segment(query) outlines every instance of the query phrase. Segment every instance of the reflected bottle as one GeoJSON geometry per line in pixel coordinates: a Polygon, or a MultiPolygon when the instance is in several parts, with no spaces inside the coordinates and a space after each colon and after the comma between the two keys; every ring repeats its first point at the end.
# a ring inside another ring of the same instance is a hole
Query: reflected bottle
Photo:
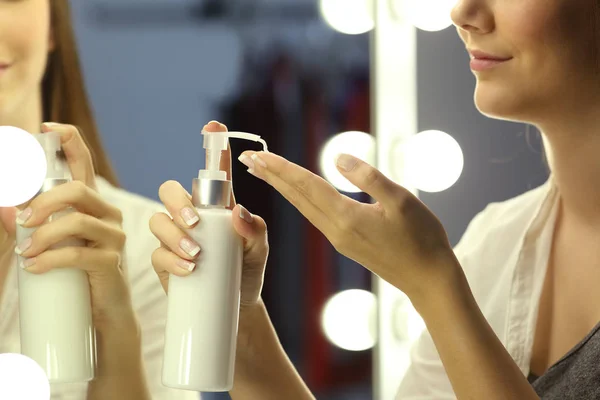
{"type": "MultiPolygon", "coordinates": [[[[90,381],[94,378],[96,361],[96,341],[92,317],[89,281],[86,271],[73,268],[55,268],[43,274],[33,274],[20,267],[23,257],[17,256],[21,353],[37,362],[43,369],[51,383],[82,382],[90,381]]],[[[37,195],[48,191],[57,186],[71,181],[72,177],[61,148],[60,137],[58,133],[33,134],[45,151],[47,163],[47,174],[43,184],[37,195]]],[[[18,244],[30,237],[38,227],[26,228],[16,224],[16,239],[18,244]]],[[[71,238],[51,246],[48,250],[57,249],[62,247],[85,246],[85,240],[71,238]]],[[[75,210],[70,207],[51,215],[45,223],[56,221],[75,210]]]]}

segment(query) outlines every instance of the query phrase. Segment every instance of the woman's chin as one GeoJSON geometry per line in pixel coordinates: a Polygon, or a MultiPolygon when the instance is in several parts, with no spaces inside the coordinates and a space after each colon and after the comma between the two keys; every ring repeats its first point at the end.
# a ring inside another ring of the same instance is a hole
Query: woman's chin
{"type": "Polygon", "coordinates": [[[501,120],[522,121],[526,118],[526,106],[523,101],[514,95],[514,93],[507,93],[501,90],[496,90],[492,91],[486,90],[480,90],[476,89],[474,97],[474,102],[478,111],[487,117],[501,120]]]}

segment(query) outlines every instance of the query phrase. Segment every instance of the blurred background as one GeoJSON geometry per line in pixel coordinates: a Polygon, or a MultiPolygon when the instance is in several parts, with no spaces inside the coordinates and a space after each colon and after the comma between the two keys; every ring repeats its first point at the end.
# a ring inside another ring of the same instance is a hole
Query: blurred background
{"type": "MultiPolygon", "coordinates": [[[[271,150],[329,179],[343,192],[360,201],[370,201],[331,173],[333,155],[343,149],[373,161],[375,148],[370,107],[373,93],[372,26],[367,13],[345,14],[354,4],[367,5],[367,0],[346,0],[336,7],[324,8],[321,0],[88,0],[71,2],[87,86],[104,142],[124,189],[158,200],[157,189],[166,180],[175,179],[191,192],[191,181],[205,164],[200,129],[210,120],[217,119],[233,129],[262,135],[271,150]]],[[[252,212],[262,216],[269,226],[271,250],[263,296],[284,348],[319,400],[374,399],[372,353],[378,335],[372,323],[371,273],[340,255],[299,213],[268,186],[250,175],[234,160],[233,178],[236,198],[252,212]]],[[[452,243],[456,244],[471,218],[490,202],[507,199],[543,183],[547,177],[539,135],[524,125],[488,119],[478,113],[473,104],[474,78],[468,66],[468,55],[453,26],[433,31],[418,29],[416,39],[416,132],[435,130],[444,132],[458,148],[461,175],[440,189],[418,195],[443,221],[452,243]]],[[[416,157],[421,170],[440,168],[433,163],[422,164],[427,157],[416,157]]],[[[236,155],[253,144],[231,142],[236,155]]],[[[206,400],[230,398],[225,394],[204,394],[206,400]]],[[[400,43],[388,51],[402,55],[405,50],[400,43]]]]}

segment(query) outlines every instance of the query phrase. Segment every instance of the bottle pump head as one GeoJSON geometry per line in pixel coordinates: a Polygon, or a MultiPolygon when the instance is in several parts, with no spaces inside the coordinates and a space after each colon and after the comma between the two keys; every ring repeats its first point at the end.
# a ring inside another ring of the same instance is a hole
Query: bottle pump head
{"type": "Polygon", "coordinates": [[[227,180],[227,176],[225,171],[220,170],[221,152],[227,150],[228,146],[228,138],[234,138],[248,140],[262,143],[264,152],[268,152],[268,148],[266,143],[260,136],[243,132],[212,132],[202,131],[204,138],[204,142],[203,146],[207,152],[206,165],[205,169],[200,170],[198,174],[198,178],[193,180],[192,195],[192,200],[195,206],[200,207],[214,206],[221,207],[229,207],[232,188],[231,180],[227,180]]]}

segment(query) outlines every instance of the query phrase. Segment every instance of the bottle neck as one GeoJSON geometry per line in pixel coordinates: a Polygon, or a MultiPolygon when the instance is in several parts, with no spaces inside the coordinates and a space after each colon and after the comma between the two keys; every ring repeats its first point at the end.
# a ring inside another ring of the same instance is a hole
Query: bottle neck
{"type": "Polygon", "coordinates": [[[201,179],[194,179],[192,185],[192,201],[195,207],[204,208],[226,208],[230,206],[231,195],[232,191],[232,185],[231,181],[225,180],[201,179]]]}

